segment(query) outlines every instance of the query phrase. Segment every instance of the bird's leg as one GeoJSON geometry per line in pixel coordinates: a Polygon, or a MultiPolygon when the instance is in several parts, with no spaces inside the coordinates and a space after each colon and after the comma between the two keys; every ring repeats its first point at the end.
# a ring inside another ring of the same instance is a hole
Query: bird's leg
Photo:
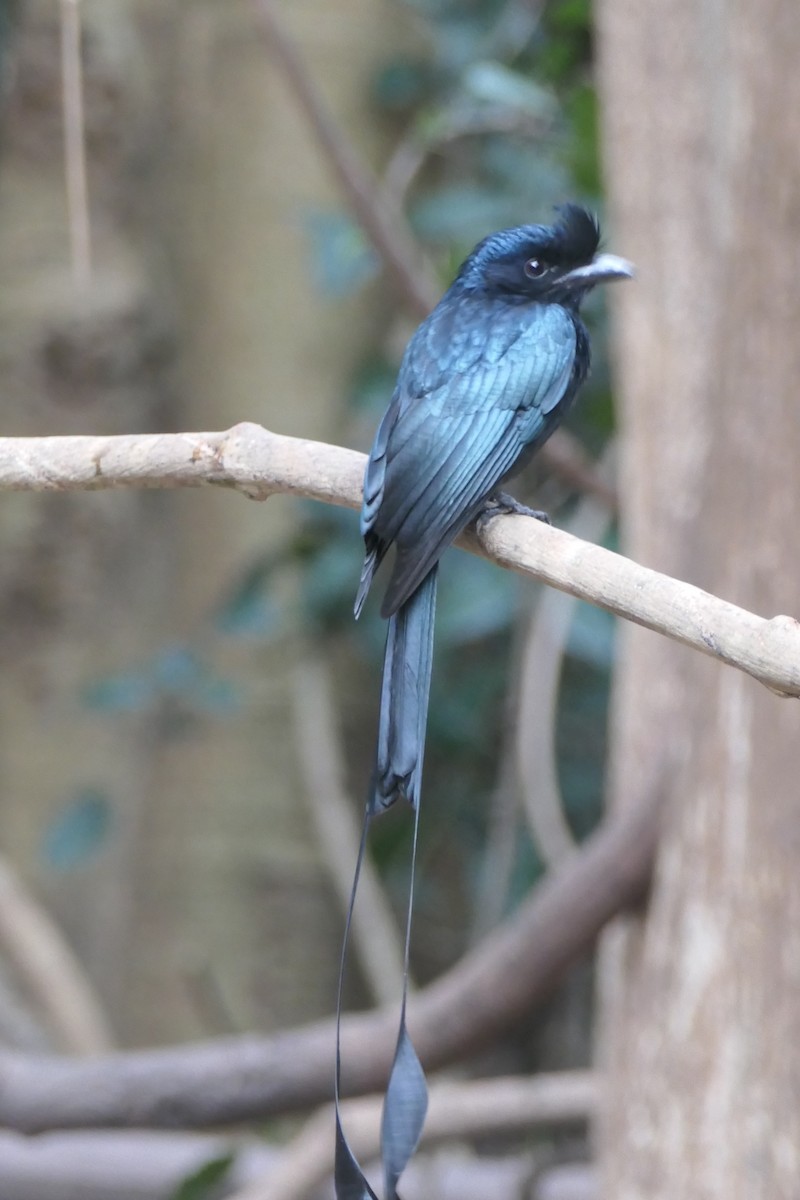
{"type": "Polygon", "coordinates": [[[486,500],[484,506],[477,517],[477,528],[480,533],[488,521],[499,515],[521,515],[531,517],[547,524],[552,524],[549,515],[544,511],[536,510],[522,504],[509,494],[504,492],[497,492],[486,500]]]}

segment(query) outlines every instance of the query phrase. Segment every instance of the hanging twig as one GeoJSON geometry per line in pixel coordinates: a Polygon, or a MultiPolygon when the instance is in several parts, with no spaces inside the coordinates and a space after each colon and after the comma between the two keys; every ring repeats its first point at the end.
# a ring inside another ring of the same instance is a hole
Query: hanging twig
{"type": "Polygon", "coordinates": [[[328,109],[311,74],[278,20],[272,0],[254,0],[255,8],[265,37],[316,137],[323,155],[330,166],[354,215],[382,260],[386,265],[405,300],[420,319],[428,314],[438,299],[441,289],[423,262],[421,253],[399,209],[382,197],[378,182],[345,133],[337,124],[328,109]]]}
{"type": "Polygon", "coordinates": [[[88,284],[91,274],[91,246],[84,117],[80,0],[60,0],[61,26],[62,102],[64,129],[64,153],[68,216],[73,272],[76,285],[82,288],[88,284]]]}
{"type": "Polygon", "coordinates": [[[79,1054],[101,1054],[113,1047],[113,1039],[103,1011],[77,960],[50,918],[31,896],[9,864],[0,857],[0,946],[14,967],[33,1005],[42,1015],[64,1051],[79,1054]]]}
{"type": "MultiPolygon", "coordinates": [[[[552,868],[576,847],[566,818],[558,779],[555,742],[559,687],[565,649],[577,601],[575,597],[554,589],[544,589],[531,619],[522,654],[516,739],[519,786],[525,812],[532,838],[544,864],[552,868]]],[[[602,538],[612,518],[612,512],[593,495],[585,495],[566,525],[572,535],[594,542],[602,538]]],[[[606,453],[598,468],[598,477],[604,479],[611,474],[613,450],[606,453]]]]}
{"type": "Polygon", "coordinates": [[[499,756],[500,762],[498,774],[488,798],[486,831],[472,912],[468,944],[474,945],[500,921],[506,910],[518,846],[519,833],[517,781],[513,749],[516,738],[516,714],[512,710],[513,693],[508,691],[506,701],[506,715],[503,723],[499,756]]]}

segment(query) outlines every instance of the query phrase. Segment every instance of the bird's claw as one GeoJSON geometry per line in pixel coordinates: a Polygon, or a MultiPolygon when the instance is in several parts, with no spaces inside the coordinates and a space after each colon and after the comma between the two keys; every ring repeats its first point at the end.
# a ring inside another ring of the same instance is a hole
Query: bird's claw
{"type": "Polygon", "coordinates": [[[536,510],[522,504],[508,493],[500,492],[488,499],[478,516],[476,522],[478,531],[481,532],[487,523],[498,515],[520,515],[530,517],[549,525],[551,521],[549,514],[541,510],[536,510]]]}

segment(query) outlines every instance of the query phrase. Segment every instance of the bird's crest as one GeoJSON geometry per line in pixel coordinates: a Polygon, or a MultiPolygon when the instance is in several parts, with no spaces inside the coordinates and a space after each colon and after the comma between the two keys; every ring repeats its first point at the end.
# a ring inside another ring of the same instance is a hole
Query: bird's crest
{"type": "Polygon", "coordinates": [[[553,228],[553,240],[556,245],[559,260],[566,264],[585,264],[591,262],[597,251],[600,239],[600,231],[597,218],[585,208],[576,204],[567,203],[556,207],[559,218],[553,228]]]}
{"type": "Polygon", "coordinates": [[[526,225],[499,231],[483,239],[461,266],[457,280],[463,288],[480,288],[487,284],[508,293],[525,296],[528,289],[519,287],[519,268],[525,257],[542,257],[548,264],[566,270],[591,263],[599,246],[600,232],[597,220],[588,210],[577,204],[566,203],[556,208],[557,220],[551,225],[526,225]]]}

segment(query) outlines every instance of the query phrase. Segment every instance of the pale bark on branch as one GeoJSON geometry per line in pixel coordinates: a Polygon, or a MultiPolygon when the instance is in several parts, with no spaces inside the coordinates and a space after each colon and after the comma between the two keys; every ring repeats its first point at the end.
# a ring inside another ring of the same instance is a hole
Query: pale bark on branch
{"type": "MultiPolygon", "coordinates": [[[[600,1092],[598,1077],[591,1071],[579,1071],[461,1082],[440,1082],[431,1087],[426,1120],[419,1147],[426,1148],[448,1140],[529,1134],[535,1128],[568,1124],[584,1124],[596,1114],[600,1092]]],[[[230,1200],[305,1200],[333,1171],[333,1110],[327,1106],[312,1117],[283,1152],[276,1166],[264,1173],[263,1177],[235,1192],[230,1200]]],[[[362,1163],[379,1157],[383,1096],[372,1096],[345,1103],[341,1115],[351,1148],[362,1163]]]]}
{"type": "MultiPolygon", "coordinates": [[[[0,1052],[0,1126],[31,1133],[54,1128],[143,1127],[149,1126],[195,1128],[225,1125],[314,1106],[331,1099],[335,1023],[331,1019],[271,1036],[250,1035],[179,1046],[117,1053],[94,1059],[71,1059],[0,1052]]],[[[544,1001],[578,957],[588,951],[609,918],[638,901],[647,887],[658,831],[658,798],[648,796],[636,811],[607,821],[561,867],[548,875],[502,926],[445,974],[409,999],[409,1025],[422,1061],[429,1071],[454,1063],[490,1043],[544,1001]]],[[[348,1095],[361,1095],[384,1088],[397,1024],[397,1005],[349,1016],[343,1020],[344,1089],[348,1095]]]]}
{"type": "MultiPolygon", "coordinates": [[[[358,452],[322,443],[274,434],[253,423],[241,423],[224,432],[88,437],[0,438],[0,490],[67,490],[130,487],[165,488],[213,485],[236,489],[257,500],[282,492],[354,508],[360,503],[364,456],[358,452]]],[[[741,669],[780,695],[800,697],[800,621],[782,614],[767,620],[692,586],[526,517],[497,517],[479,534],[469,530],[458,544],[505,567],[540,580],[741,669]]]]}
{"type": "MultiPolygon", "coordinates": [[[[113,1055],[87,1062],[0,1054],[0,1124],[23,1130],[106,1125],[214,1125],[305,1107],[329,1098],[334,1027],[327,1022],[268,1038],[245,1037],[192,1046],[113,1055]]],[[[649,875],[657,829],[656,797],[643,797],[639,809],[607,823],[531,895],[512,920],[410,1003],[410,1024],[422,1059],[431,1070],[455,1061],[488,1042],[545,997],[577,955],[588,948],[606,920],[641,895],[649,875]]],[[[125,487],[225,486],[259,499],[282,492],[353,507],[359,505],[364,456],[341,448],[279,436],[250,423],[225,432],[145,436],[0,439],[0,490],[59,490],[125,487]]],[[[481,534],[465,534],[462,545],[516,571],[541,579],[739,667],[783,695],[800,695],[800,628],[790,617],[763,619],[685,584],[530,519],[509,517],[492,520],[481,534]]],[[[397,1025],[395,1007],[346,1018],[343,1028],[349,1094],[378,1090],[385,1083],[386,1053],[397,1025]]]]}
{"type": "Polygon", "coordinates": [[[219,1192],[213,1192],[216,1200],[254,1183],[280,1162],[280,1151],[254,1138],[228,1133],[210,1134],[149,1130],[56,1132],[32,1138],[0,1129],[0,1196],[5,1200],[111,1200],[160,1200],[177,1195],[184,1181],[212,1161],[232,1155],[231,1167],[219,1192]]]}
{"type": "MultiPolygon", "coordinates": [[[[282,1151],[259,1140],[226,1133],[206,1134],[146,1130],[92,1131],[47,1134],[33,1139],[0,1130],[0,1194],[4,1200],[135,1200],[163,1200],[178,1193],[188,1176],[193,1176],[215,1160],[232,1156],[230,1168],[213,1192],[215,1200],[238,1200],[261,1180],[260,1193],[272,1200],[307,1199],[311,1192],[301,1190],[305,1178],[317,1178],[316,1163],[299,1164],[293,1192],[282,1170],[282,1151]],[[277,1181],[275,1191],[267,1190],[272,1177],[277,1181]]],[[[600,1193],[593,1186],[589,1168],[576,1164],[536,1168],[536,1155],[525,1151],[512,1156],[466,1155],[458,1145],[449,1153],[438,1152],[434,1161],[418,1157],[404,1176],[404,1196],[457,1195],[460,1200],[484,1200],[487,1195],[544,1200],[594,1200],[600,1193]],[[530,1191],[531,1180],[535,1177],[535,1192],[530,1191]]],[[[328,1117],[311,1152],[330,1153],[332,1139],[328,1117]]],[[[533,1108],[534,1124],[542,1120],[533,1108]]]]}

